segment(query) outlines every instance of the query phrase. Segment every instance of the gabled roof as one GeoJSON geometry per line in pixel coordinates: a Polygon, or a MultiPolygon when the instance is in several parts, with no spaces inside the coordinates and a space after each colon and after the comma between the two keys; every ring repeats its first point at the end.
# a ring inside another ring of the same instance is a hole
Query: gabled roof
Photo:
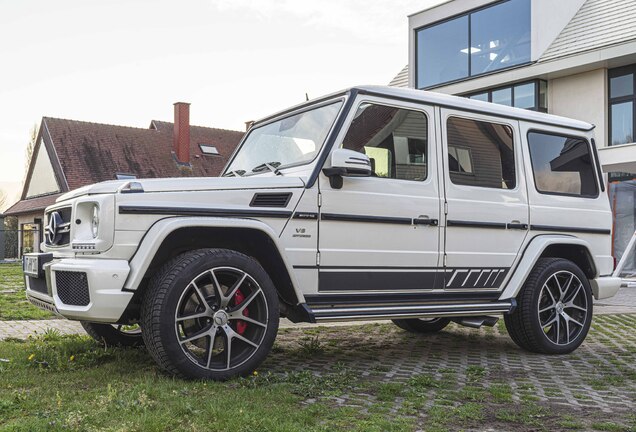
{"type": "MultiPolygon", "coordinates": [[[[54,151],[55,155],[50,155],[56,174],[63,193],[89,184],[116,179],[117,174],[131,174],[139,178],[152,178],[218,176],[227,160],[242,138],[243,132],[196,126],[190,126],[190,167],[177,163],[173,154],[173,123],[153,120],[148,129],[43,117],[39,136],[49,145],[45,146],[48,151],[54,151]],[[217,148],[219,155],[204,155],[198,144],[208,144],[217,148]]],[[[5,214],[14,215],[40,210],[51,204],[50,199],[53,195],[26,199],[23,191],[22,200],[7,210],[5,214]]],[[[32,172],[31,166],[23,190],[27,190],[32,172]]]]}
{"type": "Polygon", "coordinates": [[[539,59],[540,62],[598,49],[636,39],[636,2],[632,0],[587,0],[539,59]]]}
{"type": "Polygon", "coordinates": [[[407,64],[391,81],[388,85],[390,86],[399,87],[408,87],[408,78],[409,80],[408,73],[409,68],[407,64]]]}

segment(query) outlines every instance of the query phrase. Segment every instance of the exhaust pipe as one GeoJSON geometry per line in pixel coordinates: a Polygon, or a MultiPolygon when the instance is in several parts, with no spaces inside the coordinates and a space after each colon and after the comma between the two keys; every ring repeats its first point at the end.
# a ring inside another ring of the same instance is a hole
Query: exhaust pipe
{"type": "Polygon", "coordinates": [[[498,322],[499,318],[491,316],[473,316],[469,317],[460,317],[453,320],[455,322],[463,326],[474,328],[479,328],[484,325],[492,327],[498,322]]]}

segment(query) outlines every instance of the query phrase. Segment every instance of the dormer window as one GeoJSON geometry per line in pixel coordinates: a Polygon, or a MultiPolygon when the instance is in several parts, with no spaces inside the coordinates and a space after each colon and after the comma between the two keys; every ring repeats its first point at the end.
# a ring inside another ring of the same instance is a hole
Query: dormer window
{"type": "Polygon", "coordinates": [[[119,180],[123,180],[136,179],[137,177],[136,175],[128,173],[116,173],[116,179],[119,180]]]}
{"type": "Polygon", "coordinates": [[[220,155],[220,154],[216,147],[212,145],[206,144],[199,144],[200,149],[203,155],[211,155],[216,156],[220,155]]]}

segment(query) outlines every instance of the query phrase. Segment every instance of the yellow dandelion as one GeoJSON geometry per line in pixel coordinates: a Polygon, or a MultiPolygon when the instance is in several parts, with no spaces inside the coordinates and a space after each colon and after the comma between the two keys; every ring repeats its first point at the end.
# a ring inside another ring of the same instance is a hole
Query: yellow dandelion
{"type": "Polygon", "coordinates": [[[258,376],[258,372],[256,371],[254,371],[253,374],[254,376],[258,376]]]}
{"type": "Polygon", "coordinates": [[[32,361],[34,359],[35,355],[35,354],[32,353],[28,358],[29,361],[32,361]]]}
{"type": "Polygon", "coordinates": [[[74,361],[75,357],[76,356],[72,355],[71,354],[70,359],[71,362],[74,361]]]}

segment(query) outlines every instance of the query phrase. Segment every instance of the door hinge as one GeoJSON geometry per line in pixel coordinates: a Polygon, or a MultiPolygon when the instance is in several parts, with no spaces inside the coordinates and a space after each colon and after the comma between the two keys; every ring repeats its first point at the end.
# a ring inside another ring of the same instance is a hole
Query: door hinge
{"type": "Polygon", "coordinates": [[[443,257],[443,267],[446,267],[447,265],[447,254],[444,254],[443,257]]]}
{"type": "Polygon", "coordinates": [[[320,264],[320,252],[317,252],[316,257],[316,265],[319,266],[320,264]]]}
{"type": "Polygon", "coordinates": [[[321,193],[318,193],[317,198],[317,203],[318,207],[321,207],[322,203],[322,197],[321,193]]]}
{"type": "Polygon", "coordinates": [[[448,212],[448,204],[445,200],[444,205],[444,214],[446,214],[447,216],[448,212]]]}

